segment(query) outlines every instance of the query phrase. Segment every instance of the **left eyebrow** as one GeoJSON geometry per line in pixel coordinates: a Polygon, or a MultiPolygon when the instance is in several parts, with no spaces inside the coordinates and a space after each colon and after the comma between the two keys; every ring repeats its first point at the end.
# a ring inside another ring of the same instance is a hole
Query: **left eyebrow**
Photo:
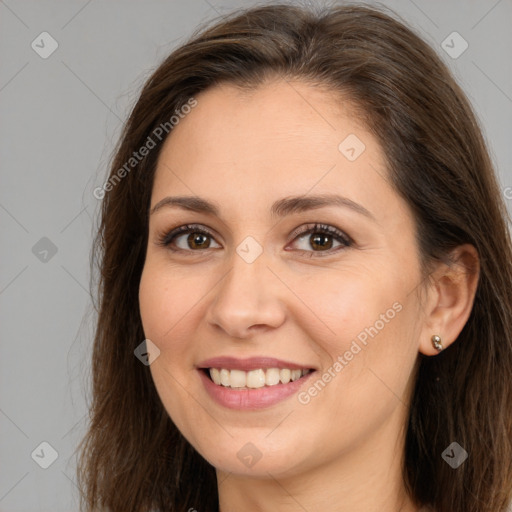
{"type": "MultiPolygon", "coordinates": [[[[273,203],[271,210],[271,217],[283,217],[291,214],[330,206],[334,206],[348,208],[376,222],[376,218],[370,211],[360,204],[348,198],[342,196],[330,194],[325,195],[305,196],[293,196],[280,199],[273,203]]],[[[169,196],[161,200],[151,209],[150,214],[151,215],[163,207],[176,207],[200,213],[205,213],[219,217],[220,210],[219,205],[202,198],[195,196],[169,196]]]]}
{"type": "Polygon", "coordinates": [[[306,211],[330,206],[334,206],[348,208],[371,219],[376,222],[376,218],[370,211],[360,204],[348,198],[339,195],[331,194],[326,195],[304,196],[297,196],[280,199],[273,204],[271,210],[271,215],[281,217],[293,213],[306,211]]]}

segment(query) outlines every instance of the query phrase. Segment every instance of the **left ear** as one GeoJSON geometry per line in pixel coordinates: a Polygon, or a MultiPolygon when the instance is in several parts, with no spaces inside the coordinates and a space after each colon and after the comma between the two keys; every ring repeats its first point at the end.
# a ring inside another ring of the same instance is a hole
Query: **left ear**
{"type": "Polygon", "coordinates": [[[422,329],[419,349],[421,353],[429,356],[438,354],[438,350],[433,345],[431,339],[434,334],[441,337],[443,348],[446,348],[455,341],[469,318],[474,301],[480,273],[480,266],[478,254],[474,246],[470,244],[464,244],[457,247],[450,252],[450,259],[454,262],[449,265],[441,262],[433,273],[430,286],[424,325],[422,329]]]}

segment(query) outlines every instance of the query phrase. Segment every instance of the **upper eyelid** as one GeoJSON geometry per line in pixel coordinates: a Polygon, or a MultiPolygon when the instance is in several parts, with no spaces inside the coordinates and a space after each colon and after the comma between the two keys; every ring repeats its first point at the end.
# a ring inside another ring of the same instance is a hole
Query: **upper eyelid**
{"type": "Polygon", "coordinates": [[[195,229],[200,232],[204,232],[209,236],[216,239],[217,235],[209,228],[201,224],[184,224],[168,230],[163,231],[160,235],[157,236],[160,242],[167,246],[166,241],[169,238],[169,244],[171,243],[170,240],[174,240],[178,237],[183,236],[188,233],[194,232],[195,229]]]}
{"type": "MultiPolygon", "coordinates": [[[[353,244],[354,242],[351,236],[341,229],[328,223],[314,222],[309,223],[305,223],[293,230],[290,235],[293,241],[299,237],[305,236],[316,231],[323,232],[340,239],[349,244],[353,244]]],[[[180,225],[163,233],[160,237],[160,239],[163,243],[168,237],[170,241],[165,246],[169,244],[177,238],[186,234],[193,232],[196,228],[199,232],[204,231],[206,235],[215,239],[218,237],[212,229],[202,224],[196,223],[192,224],[186,224],[180,225]]],[[[310,251],[313,252],[322,252],[320,251],[310,251]]],[[[191,251],[195,253],[200,251],[191,251]]]]}
{"type": "Polygon", "coordinates": [[[303,224],[291,232],[291,236],[295,239],[299,236],[303,236],[308,234],[313,231],[325,232],[333,236],[338,235],[340,238],[347,239],[352,242],[352,238],[343,230],[335,226],[325,223],[315,223],[309,223],[303,224]]]}

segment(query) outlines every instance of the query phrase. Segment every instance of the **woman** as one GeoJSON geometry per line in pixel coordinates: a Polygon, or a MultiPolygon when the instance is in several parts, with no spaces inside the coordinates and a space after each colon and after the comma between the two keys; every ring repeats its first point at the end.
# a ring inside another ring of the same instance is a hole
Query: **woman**
{"type": "Polygon", "coordinates": [[[503,512],[512,496],[512,455],[512,252],[505,208],[482,135],[466,97],[432,49],[404,25],[383,12],[366,6],[339,6],[317,13],[296,6],[274,5],[243,10],[199,32],[166,59],[146,83],[123,132],[107,183],[101,188],[102,216],[96,246],[100,272],[99,315],[93,357],[93,398],[90,429],[82,443],[79,474],[84,510],[145,511],[334,510],[342,512],[378,511],[503,512]]]}

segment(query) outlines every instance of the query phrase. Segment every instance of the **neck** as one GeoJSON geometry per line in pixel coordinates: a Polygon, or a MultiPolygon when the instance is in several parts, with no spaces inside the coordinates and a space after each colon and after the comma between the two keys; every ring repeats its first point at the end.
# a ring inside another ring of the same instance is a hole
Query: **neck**
{"type": "Polygon", "coordinates": [[[399,413],[394,419],[382,426],[374,436],[346,452],[332,457],[328,462],[318,467],[309,468],[305,471],[297,469],[292,473],[274,475],[269,472],[256,478],[249,476],[217,471],[220,512],[234,512],[240,510],[251,512],[304,512],[304,510],[329,510],[339,512],[416,512],[420,509],[407,494],[402,480],[402,459],[404,451],[404,431],[399,428],[400,436],[396,439],[397,423],[404,420],[399,413]],[[389,442],[390,435],[395,432],[395,442],[389,442]]]}

